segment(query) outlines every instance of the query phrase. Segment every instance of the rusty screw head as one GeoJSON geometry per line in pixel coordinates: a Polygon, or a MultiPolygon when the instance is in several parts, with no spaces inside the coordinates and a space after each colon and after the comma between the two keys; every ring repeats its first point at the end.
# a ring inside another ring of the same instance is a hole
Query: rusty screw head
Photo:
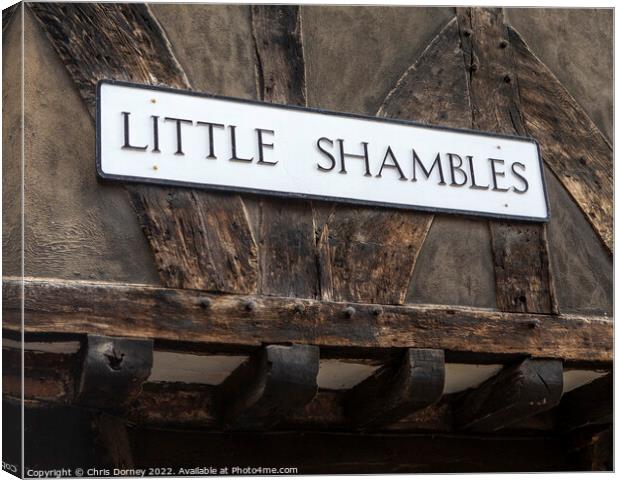
{"type": "Polygon", "coordinates": [[[346,307],[343,311],[344,316],[347,318],[352,318],[354,315],[356,311],[354,310],[356,309],[350,306],[348,307],[346,307]]]}

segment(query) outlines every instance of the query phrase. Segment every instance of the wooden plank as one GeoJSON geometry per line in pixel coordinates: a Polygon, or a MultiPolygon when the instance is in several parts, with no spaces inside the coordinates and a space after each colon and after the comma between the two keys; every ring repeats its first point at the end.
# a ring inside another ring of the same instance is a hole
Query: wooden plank
{"type": "Polygon", "coordinates": [[[444,360],[444,353],[440,350],[416,349],[407,349],[398,361],[391,364],[384,365],[372,375],[349,391],[345,399],[345,406],[347,415],[355,425],[363,428],[374,427],[395,422],[411,413],[426,407],[438,401],[441,397],[443,392],[445,375],[444,360]]]}
{"type": "MultiPolygon", "coordinates": [[[[468,80],[471,97],[473,127],[482,130],[508,134],[526,135],[526,131],[523,125],[513,55],[501,9],[475,8],[457,8],[457,15],[466,68],[469,73],[468,80]]],[[[545,227],[539,224],[489,221],[496,278],[496,295],[498,308],[505,311],[550,313],[558,311],[549,259],[545,227]]]]}
{"type": "Polygon", "coordinates": [[[613,152],[611,144],[591,120],[583,109],[548,68],[535,55],[516,31],[509,26],[508,30],[519,80],[518,85],[521,102],[521,110],[527,131],[539,140],[544,160],[579,206],[609,252],[613,254],[613,152]]]}
{"type": "MultiPolygon", "coordinates": [[[[264,197],[260,201],[260,219],[257,240],[259,247],[260,281],[260,293],[307,298],[316,298],[319,293],[316,238],[312,202],[301,200],[283,200],[264,197]]],[[[302,37],[300,7],[288,5],[251,5],[253,37],[257,56],[257,86],[261,100],[269,102],[290,105],[306,106],[306,84],[302,37]]]]}
{"type": "Polygon", "coordinates": [[[219,402],[225,425],[230,428],[246,430],[266,427],[277,424],[290,412],[305,405],[313,399],[318,389],[316,380],[319,367],[319,347],[307,345],[269,345],[262,348],[246,362],[238,367],[221,385],[218,392],[219,402]]]}
{"type": "MultiPolygon", "coordinates": [[[[343,349],[370,348],[426,348],[491,355],[532,355],[608,366],[613,357],[613,322],[610,318],[593,316],[524,314],[458,307],[430,305],[384,306],[260,296],[243,296],[141,286],[25,278],[25,334],[94,334],[229,346],[237,349],[267,343],[302,343],[343,349]]],[[[5,277],[3,285],[4,332],[21,333],[20,278],[5,277]]]]}
{"type": "Polygon", "coordinates": [[[462,399],[458,401],[454,408],[454,413],[456,425],[463,429],[486,432],[499,430],[516,422],[530,417],[536,414],[550,409],[559,403],[562,393],[563,383],[562,370],[562,362],[558,360],[549,360],[527,359],[511,367],[506,367],[499,373],[472,391],[464,393],[462,399]]]}
{"type": "Polygon", "coordinates": [[[613,420],[613,375],[610,373],[586,385],[571,391],[564,395],[557,410],[559,424],[561,429],[570,430],[595,425],[600,425],[611,424],[613,420]]]}
{"type": "MultiPolygon", "coordinates": [[[[319,244],[321,293],[324,300],[396,304],[404,303],[417,258],[432,222],[433,214],[407,212],[373,208],[339,206],[332,211],[324,225],[318,225],[320,232],[319,244]]],[[[435,38],[411,67],[404,74],[383,102],[377,114],[381,116],[455,127],[470,127],[469,94],[466,87],[466,80],[462,65],[457,24],[453,19],[435,38]]]]}
{"type": "MultiPolygon", "coordinates": [[[[255,292],[257,283],[257,250],[240,196],[142,185],[126,185],[152,249],[163,282],[169,287],[215,290],[239,293],[255,292]]],[[[28,7],[37,19],[68,71],[92,116],[96,109],[96,84],[101,79],[114,79],[181,88],[191,88],[190,83],[174,55],[164,32],[146,4],[87,4],[29,3],[28,7]]]]}
{"type": "Polygon", "coordinates": [[[148,339],[117,338],[88,334],[82,348],[82,363],[76,395],[76,401],[81,405],[113,411],[125,409],[140,392],[142,385],[150,375],[153,359],[153,341],[148,339]]]}

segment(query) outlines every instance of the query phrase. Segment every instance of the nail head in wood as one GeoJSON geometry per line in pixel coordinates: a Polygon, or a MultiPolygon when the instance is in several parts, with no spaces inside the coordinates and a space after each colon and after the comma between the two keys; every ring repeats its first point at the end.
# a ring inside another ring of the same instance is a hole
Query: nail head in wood
{"type": "Polygon", "coordinates": [[[351,318],[355,315],[356,311],[354,307],[348,306],[350,307],[346,307],[343,311],[344,316],[347,318],[351,318]]]}
{"type": "Polygon", "coordinates": [[[500,48],[504,49],[505,48],[508,46],[508,41],[506,39],[502,39],[499,44],[500,48]]]}
{"type": "Polygon", "coordinates": [[[255,302],[250,300],[251,301],[247,301],[244,303],[244,307],[246,311],[250,312],[255,310],[257,305],[256,304],[255,302]]]}

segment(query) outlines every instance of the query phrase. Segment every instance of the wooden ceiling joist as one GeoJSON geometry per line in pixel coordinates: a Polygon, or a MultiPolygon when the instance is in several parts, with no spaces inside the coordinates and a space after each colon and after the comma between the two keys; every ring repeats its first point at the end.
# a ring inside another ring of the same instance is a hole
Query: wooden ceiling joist
{"type": "Polygon", "coordinates": [[[110,337],[88,334],[85,340],[82,351],[83,358],[76,396],[77,403],[85,406],[107,410],[123,410],[139,395],[143,383],[150,375],[153,362],[153,341],[148,339],[137,339],[110,337]]]}
{"type": "Polygon", "coordinates": [[[462,398],[455,407],[454,415],[456,424],[462,429],[485,432],[495,431],[511,425],[515,422],[526,419],[536,414],[550,409],[559,403],[563,391],[562,361],[555,360],[526,359],[518,364],[504,369],[499,373],[474,390],[464,393],[462,398]]]}
{"type": "Polygon", "coordinates": [[[355,426],[365,428],[391,424],[412,413],[437,402],[441,397],[443,392],[445,375],[444,354],[443,350],[421,349],[407,349],[398,361],[385,365],[368,378],[351,389],[345,397],[345,404],[346,414],[355,426]]]}
{"type": "MultiPolygon", "coordinates": [[[[221,345],[234,349],[286,343],[308,344],[344,350],[358,348],[427,348],[476,354],[513,356],[517,355],[561,359],[565,362],[598,364],[605,368],[609,366],[613,352],[613,323],[610,318],[579,315],[527,314],[448,306],[410,305],[401,306],[348,303],[280,297],[221,294],[145,286],[27,278],[23,282],[25,293],[25,334],[100,335],[221,345]]],[[[5,277],[3,287],[4,331],[16,335],[22,332],[20,292],[23,279],[5,277]]]]}
{"type": "Polygon", "coordinates": [[[302,407],[313,399],[317,391],[317,376],[319,368],[319,347],[307,345],[269,345],[262,348],[234,371],[218,389],[218,399],[225,425],[229,428],[247,430],[266,427],[276,424],[293,410],[302,407]]]}
{"type": "Polygon", "coordinates": [[[562,429],[569,430],[596,425],[600,425],[611,424],[613,419],[613,375],[610,373],[588,384],[571,391],[564,395],[558,409],[559,422],[562,429]]]}

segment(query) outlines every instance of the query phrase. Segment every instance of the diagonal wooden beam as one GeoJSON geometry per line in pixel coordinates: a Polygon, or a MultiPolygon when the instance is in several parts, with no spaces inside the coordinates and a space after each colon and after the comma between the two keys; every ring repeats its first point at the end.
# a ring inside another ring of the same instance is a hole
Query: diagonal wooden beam
{"type": "Polygon", "coordinates": [[[611,424],[613,420],[613,374],[610,373],[586,385],[571,391],[564,395],[557,410],[559,428],[566,430],[572,430],[588,426],[611,424]]]}
{"type": "Polygon", "coordinates": [[[207,294],[199,291],[75,281],[7,277],[3,282],[3,329],[6,334],[19,335],[22,330],[20,292],[23,284],[25,296],[25,334],[30,335],[55,333],[67,335],[95,334],[136,338],[148,338],[178,342],[203,342],[207,346],[228,345],[238,351],[246,347],[256,347],[264,343],[296,343],[311,344],[342,350],[358,349],[427,348],[473,354],[498,355],[528,355],[561,359],[578,364],[607,368],[613,357],[613,321],[608,317],[576,315],[547,315],[514,313],[452,306],[430,305],[383,306],[359,303],[344,303],[269,296],[253,296],[225,294],[207,294]]]}
{"type": "Polygon", "coordinates": [[[317,377],[319,365],[319,347],[307,345],[284,346],[280,345],[267,345],[235,370],[220,387],[219,400],[222,416],[227,427],[235,429],[248,430],[265,427],[276,424],[292,411],[302,407],[313,399],[317,391],[317,377]]]}
{"type": "MultiPolygon", "coordinates": [[[[312,202],[301,200],[284,201],[263,196],[260,201],[260,218],[257,240],[259,247],[260,283],[260,293],[305,298],[316,298],[319,292],[316,238],[312,202]]],[[[306,81],[300,6],[274,5],[252,5],[251,10],[253,38],[257,56],[257,86],[259,99],[269,102],[291,105],[306,106],[306,81]]]]}
{"type": "Polygon", "coordinates": [[[76,390],[76,402],[84,406],[114,411],[123,411],[139,395],[143,384],[150,375],[153,359],[153,341],[145,339],[119,338],[88,334],[82,347],[82,356],[81,369],[76,390]]]}
{"type": "Polygon", "coordinates": [[[518,364],[504,369],[494,377],[488,380],[474,390],[464,393],[462,398],[454,405],[454,414],[455,424],[462,429],[485,432],[498,430],[542,412],[550,409],[559,403],[563,390],[562,361],[555,360],[526,359],[518,364]]]}
{"type": "Polygon", "coordinates": [[[609,252],[613,254],[613,149],[609,142],[583,109],[548,68],[535,55],[516,31],[509,27],[508,31],[519,79],[518,86],[522,106],[521,111],[527,131],[540,141],[541,150],[545,161],[581,209],[609,252]]]}
{"type": "MultiPolygon", "coordinates": [[[[256,247],[241,199],[238,195],[219,194],[187,189],[175,189],[142,185],[126,185],[133,204],[152,249],[162,280],[166,286],[243,293],[255,293],[257,282],[257,258],[256,247]]],[[[106,4],[28,3],[28,8],[34,15],[67,69],[93,118],[96,110],[96,85],[100,79],[114,79],[181,88],[191,88],[189,80],[174,55],[166,35],[146,4],[106,4]]]]}
{"type": "MultiPolygon", "coordinates": [[[[404,303],[416,262],[433,220],[432,214],[371,208],[339,206],[334,208],[324,225],[319,225],[320,237],[318,241],[322,298],[326,300],[397,304],[404,303]]],[[[467,90],[457,25],[453,19],[433,40],[415,63],[405,72],[385,99],[376,115],[389,118],[396,118],[455,127],[470,127],[469,94],[467,90]],[[441,75],[436,74],[437,65],[441,65],[441,75]]]]}
{"type": "Polygon", "coordinates": [[[372,375],[351,389],[345,397],[345,412],[355,426],[366,428],[371,428],[394,423],[412,413],[428,406],[438,401],[441,397],[443,392],[445,375],[444,354],[443,350],[415,349],[407,349],[398,361],[391,364],[384,365],[372,375]]]}
{"type": "MultiPolygon", "coordinates": [[[[499,133],[525,135],[526,131],[521,116],[521,107],[517,85],[518,81],[508,34],[501,9],[477,8],[457,8],[457,15],[472,103],[472,120],[474,128],[499,133]]],[[[498,308],[505,311],[550,313],[558,311],[550,265],[545,227],[539,224],[489,221],[496,280],[496,295],[498,308]]]]}

